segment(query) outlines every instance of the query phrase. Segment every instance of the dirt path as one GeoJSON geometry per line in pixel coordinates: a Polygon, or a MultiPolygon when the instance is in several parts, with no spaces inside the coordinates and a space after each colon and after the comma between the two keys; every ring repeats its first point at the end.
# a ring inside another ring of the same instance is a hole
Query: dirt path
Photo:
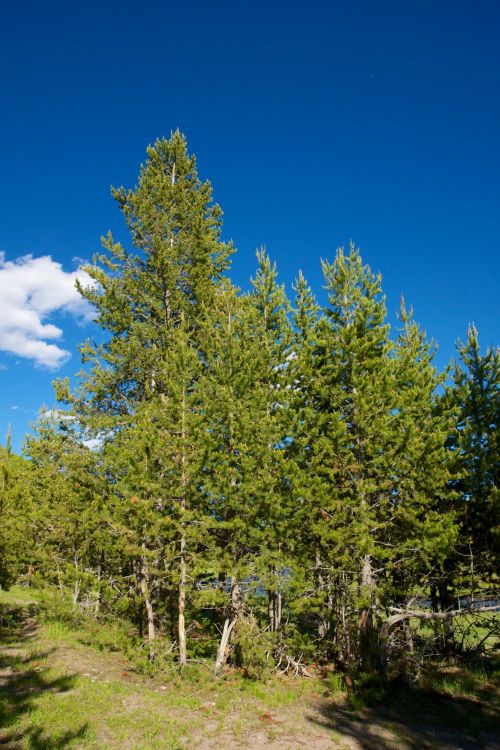
{"type": "Polygon", "coordinates": [[[471,721],[470,702],[449,701],[427,695],[405,708],[354,711],[345,700],[331,700],[323,685],[281,680],[269,686],[202,680],[197,684],[168,684],[136,674],[121,654],[97,651],[70,638],[63,631],[58,634],[37,624],[31,606],[15,603],[4,615],[0,632],[0,746],[4,750],[57,750],[63,748],[90,750],[229,750],[234,748],[282,750],[447,750],[499,750],[494,737],[488,730],[491,718],[480,704],[472,706],[475,722],[471,721]]]}

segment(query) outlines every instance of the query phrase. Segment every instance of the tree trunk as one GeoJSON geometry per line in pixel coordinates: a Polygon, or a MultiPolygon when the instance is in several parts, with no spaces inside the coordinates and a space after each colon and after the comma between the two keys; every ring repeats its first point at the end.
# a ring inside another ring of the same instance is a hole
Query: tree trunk
{"type": "Polygon", "coordinates": [[[271,632],[275,632],[279,630],[281,624],[282,614],[282,594],[278,591],[268,591],[268,614],[269,628],[271,632]]]}
{"type": "MultiPolygon", "coordinates": [[[[351,650],[350,624],[348,619],[349,589],[346,579],[346,573],[343,572],[335,578],[335,598],[330,593],[329,600],[329,606],[331,606],[331,612],[335,611],[335,625],[333,634],[332,634],[337,648],[338,656],[343,663],[351,663],[354,655],[351,650]]],[[[332,583],[330,580],[329,585],[330,591],[332,588],[332,583]]]]}
{"type": "MultiPolygon", "coordinates": [[[[228,613],[225,619],[222,633],[217,652],[214,668],[216,675],[222,668],[226,662],[228,654],[228,648],[233,630],[240,616],[241,608],[241,594],[239,585],[233,576],[231,580],[230,604],[228,613]]],[[[228,449],[231,459],[229,467],[231,492],[236,491],[237,481],[233,459],[234,455],[233,435],[234,431],[234,415],[231,409],[228,416],[229,426],[229,444],[228,449]]],[[[230,313],[228,316],[228,331],[231,336],[232,329],[232,321],[230,313]]],[[[233,548],[233,567],[237,562],[237,555],[233,548]]],[[[225,586],[226,576],[224,576],[224,584],[225,586]]]]}
{"type": "Polygon", "coordinates": [[[79,567],[77,558],[75,556],[74,560],[75,578],[72,595],[72,602],[74,607],[76,608],[78,603],[79,596],[80,590],[79,567]]]}
{"type": "Polygon", "coordinates": [[[227,658],[227,651],[232,631],[238,619],[235,616],[231,621],[228,616],[225,620],[222,634],[217,653],[214,669],[216,673],[224,666],[227,658]]]}
{"type": "Polygon", "coordinates": [[[387,618],[380,629],[379,636],[379,670],[384,676],[387,672],[389,650],[388,649],[390,632],[393,626],[400,622],[404,621],[409,615],[402,613],[387,618]]]}
{"type": "Polygon", "coordinates": [[[275,592],[269,590],[268,595],[268,618],[269,628],[272,633],[275,629],[275,604],[274,602],[275,592]]]}
{"type": "Polygon", "coordinates": [[[241,589],[235,578],[231,578],[231,596],[230,609],[227,617],[226,617],[214,667],[216,674],[223,667],[226,662],[228,654],[228,648],[233,630],[241,615],[242,608],[241,589]]]}
{"type": "Polygon", "coordinates": [[[281,627],[282,615],[282,603],[283,603],[281,590],[276,593],[276,610],[275,615],[276,631],[281,627]]]}
{"type": "Polygon", "coordinates": [[[142,544],[143,554],[141,559],[140,578],[139,586],[146,610],[148,631],[148,642],[155,640],[156,634],[154,620],[154,612],[150,597],[149,588],[149,572],[146,555],[146,545],[144,541],[142,544]]]}
{"type": "Polygon", "coordinates": [[[80,582],[78,578],[74,581],[74,585],[72,595],[72,602],[74,607],[76,608],[78,604],[79,595],[80,589],[80,582]]]}
{"type": "MultiPolygon", "coordinates": [[[[439,612],[416,610],[405,610],[392,607],[389,609],[397,612],[391,615],[386,619],[381,628],[379,634],[379,665],[380,671],[385,672],[387,667],[388,649],[388,638],[393,627],[398,623],[402,623],[411,618],[423,620],[440,621],[444,624],[452,622],[454,617],[465,612],[453,610],[439,612]]],[[[475,610],[475,612],[482,611],[489,611],[487,607],[483,610],[475,610]]]]}
{"type": "Polygon", "coordinates": [[[178,629],[179,651],[179,662],[182,667],[186,666],[187,660],[186,631],[185,624],[186,579],[186,562],[185,558],[186,542],[184,532],[181,537],[180,546],[180,573],[178,599],[178,629]]]}
{"type": "Polygon", "coordinates": [[[102,566],[100,561],[97,567],[97,577],[98,587],[96,592],[96,596],[94,608],[94,613],[96,617],[99,613],[101,604],[101,588],[102,570],[102,566]]]}
{"type": "Polygon", "coordinates": [[[372,602],[374,581],[370,555],[365,555],[363,566],[360,578],[360,583],[362,595],[370,598],[370,603],[362,609],[359,614],[358,624],[359,636],[359,652],[361,669],[368,670],[374,668],[375,656],[374,630],[372,602]]]}
{"type": "Polygon", "coordinates": [[[64,588],[63,586],[61,573],[59,563],[57,560],[55,562],[57,574],[58,584],[59,591],[62,598],[64,595],[64,588]]]}
{"type": "MultiPolygon", "coordinates": [[[[433,612],[439,612],[439,602],[438,598],[437,589],[434,584],[430,586],[431,606],[433,612]]],[[[432,625],[434,633],[436,640],[440,639],[439,638],[440,632],[440,624],[437,620],[433,620],[432,625]]]]}
{"type": "MultiPolygon", "coordinates": [[[[457,650],[452,617],[443,620],[443,628],[444,648],[445,654],[450,664],[455,664],[457,658],[456,654],[457,650]]],[[[449,612],[453,607],[453,598],[449,590],[446,582],[439,585],[439,593],[441,608],[441,612],[449,612]]]]}
{"type": "Polygon", "coordinates": [[[323,653],[322,655],[324,659],[328,659],[328,648],[326,642],[330,632],[333,608],[333,600],[330,588],[330,580],[325,585],[325,580],[323,574],[323,565],[319,545],[317,544],[314,551],[314,564],[316,580],[316,588],[322,599],[322,605],[321,609],[318,613],[318,636],[320,644],[320,648],[323,653]]]}
{"type": "MultiPolygon", "coordinates": [[[[268,593],[268,614],[269,628],[271,632],[275,632],[279,630],[281,624],[282,612],[282,593],[278,590],[270,590],[268,593]]],[[[276,581],[276,570],[274,566],[271,569],[271,575],[276,581]]]]}
{"type": "Polygon", "coordinates": [[[182,495],[180,508],[181,518],[180,561],[178,601],[178,626],[179,660],[180,666],[184,667],[187,663],[186,627],[185,622],[186,586],[186,546],[185,523],[184,519],[186,511],[186,486],[187,482],[186,473],[186,394],[183,387],[182,398],[182,420],[181,437],[182,441],[181,454],[181,483],[183,495],[182,495]]]}
{"type": "Polygon", "coordinates": [[[315,568],[316,586],[317,590],[323,598],[322,602],[324,606],[318,614],[318,636],[321,644],[323,644],[323,658],[327,659],[327,648],[325,642],[330,632],[333,607],[333,601],[330,589],[330,582],[325,583],[324,576],[322,570],[322,563],[319,545],[315,546],[315,568]]]}

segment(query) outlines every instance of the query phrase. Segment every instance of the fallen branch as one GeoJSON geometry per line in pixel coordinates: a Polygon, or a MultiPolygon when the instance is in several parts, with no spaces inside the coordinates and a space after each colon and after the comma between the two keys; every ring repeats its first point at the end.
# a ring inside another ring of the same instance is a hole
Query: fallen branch
{"type": "Polygon", "coordinates": [[[499,605],[492,605],[494,606],[476,607],[470,606],[466,608],[437,612],[425,610],[411,610],[394,607],[389,607],[389,611],[396,613],[385,622],[389,622],[393,617],[399,616],[396,622],[402,619],[415,618],[425,620],[441,620],[445,621],[457,616],[461,616],[489,612],[498,612],[500,609],[499,605]]]}
{"type": "Polygon", "coordinates": [[[301,655],[297,660],[286,654],[281,653],[278,661],[276,665],[276,670],[279,675],[289,674],[290,675],[297,676],[301,675],[309,678],[313,678],[313,675],[308,671],[306,666],[301,661],[301,655]],[[284,662],[284,668],[280,668],[284,662]]]}

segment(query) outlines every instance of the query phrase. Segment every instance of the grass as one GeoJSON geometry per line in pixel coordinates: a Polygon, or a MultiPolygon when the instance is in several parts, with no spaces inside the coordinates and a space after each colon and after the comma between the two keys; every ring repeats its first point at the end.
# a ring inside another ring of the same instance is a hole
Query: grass
{"type": "MultiPolygon", "coordinates": [[[[267,685],[249,682],[236,673],[227,679],[217,680],[210,671],[200,665],[189,665],[182,678],[176,673],[165,683],[165,675],[150,677],[139,674],[134,665],[117,644],[117,633],[110,632],[103,638],[102,628],[84,618],[70,617],[61,610],[62,620],[51,619],[50,604],[41,593],[15,587],[10,592],[0,592],[2,658],[0,662],[0,683],[2,687],[0,709],[1,726],[0,745],[27,750],[38,750],[60,748],[147,750],[186,750],[213,736],[232,735],[231,748],[236,740],[243,741],[251,726],[259,727],[259,717],[267,712],[298,702],[309,693],[311,686],[302,681],[275,680],[267,685]],[[35,626],[34,613],[42,623],[35,626]],[[96,647],[89,646],[93,639],[96,647]]],[[[117,630],[120,641],[123,634],[117,630]]]]}
{"type": "MultiPolygon", "coordinates": [[[[485,651],[499,650],[500,644],[500,612],[480,613],[474,612],[455,618],[455,636],[458,645],[462,647],[465,651],[472,652],[478,647],[485,651]]],[[[432,634],[433,631],[431,622],[413,619],[409,620],[415,633],[428,639],[432,634]]]]}
{"type": "MultiPolygon", "coordinates": [[[[182,747],[182,737],[186,734],[187,724],[181,716],[169,717],[164,696],[153,690],[149,691],[146,702],[141,699],[134,684],[129,684],[118,674],[99,679],[91,672],[69,670],[54,659],[54,652],[61,648],[71,649],[70,656],[75,668],[89,668],[84,658],[86,648],[78,645],[78,633],[72,633],[66,625],[52,623],[40,632],[36,631],[30,619],[32,611],[28,605],[21,606],[15,591],[17,609],[7,609],[8,613],[17,612],[21,614],[13,638],[11,628],[0,633],[4,645],[0,665],[0,677],[2,684],[0,707],[1,725],[5,731],[0,741],[9,747],[36,750],[63,748],[84,748],[96,750],[106,747],[154,750],[162,748],[176,750],[182,747]]],[[[6,596],[1,594],[4,606],[6,596]]]]}
{"type": "Polygon", "coordinates": [[[61,748],[84,750],[217,750],[244,747],[252,749],[314,747],[318,749],[352,747],[382,750],[458,747],[462,737],[469,737],[467,748],[478,748],[497,719],[494,706],[496,675],[493,662],[471,664],[468,669],[438,669],[426,675],[423,687],[417,691],[404,684],[386,687],[370,686],[347,695],[344,681],[338,673],[331,673],[323,680],[281,677],[254,683],[235,671],[218,680],[209,669],[198,663],[189,665],[181,677],[171,666],[163,673],[144,675],[133,658],[134,640],[126,625],[112,623],[98,624],[69,610],[42,592],[16,587],[8,592],[0,591],[0,746],[10,750],[57,750],[61,748]]]}

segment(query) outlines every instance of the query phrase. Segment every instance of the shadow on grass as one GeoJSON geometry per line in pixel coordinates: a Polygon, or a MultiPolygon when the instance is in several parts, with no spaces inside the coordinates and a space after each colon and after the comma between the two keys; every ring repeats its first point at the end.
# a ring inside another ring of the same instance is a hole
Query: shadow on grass
{"type": "Polygon", "coordinates": [[[366,750],[474,750],[495,750],[500,734],[500,712],[494,704],[461,697],[446,696],[433,690],[419,690],[399,681],[387,688],[383,699],[365,706],[356,697],[342,705],[326,699],[317,705],[319,716],[308,716],[310,722],[335,731],[343,738],[356,740],[357,746],[366,750]]]}
{"type": "Polygon", "coordinates": [[[18,721],[36,707],[37,698],[47,693],[65,693],[73,687],[75,678],[66,676],[51,679],[44,675],[44,669],[40,663],[49,656],[52,651],[33,652],[28,657],[23,649],[35,637],[37,625],[33,618],[34,610],[30,605],[15,607],[0,606],[0,750],[19,750],[24,747],[33,750],[61,750],[70,746],[73,740],[85,736],[87,724],[77,730],[51,735],[50,731],[29,724],[20,728],[18,721]]]}

